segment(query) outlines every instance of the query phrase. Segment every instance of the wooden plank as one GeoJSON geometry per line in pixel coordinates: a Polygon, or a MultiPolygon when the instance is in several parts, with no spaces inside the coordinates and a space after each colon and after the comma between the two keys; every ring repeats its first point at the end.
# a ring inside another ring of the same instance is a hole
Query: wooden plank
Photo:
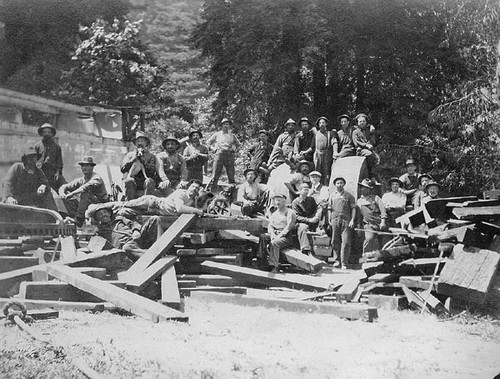
{"type": "Polygon", "coordinates": [[[178,256],[192,256],[196,255],[197,251],[196,249],[186,248],[179,248],[181,249],[177,249],[176,254],[178,256]]]}
{"type": "Polygon", "coordinates": [[[47,265],[47,271],[60,280],[64,281],[73,286],[112,303],[125,310],[152,321],[157,322],[167,320],[188,321],[188,317],[184,314],[180,312],[128,291],[116,287],[104,281],[89,277],[77,272],[69,267],[54,265],[47,265]]]}
{"type": "MultiPolygon", "coordinates": [[[[461,197],[455,197],[441,198],[428,201],[424,206],[430,217],[434,219],[445,220],[451,217],[450,208],[446,208],[446,204],[450,202],[458,202],[462,203],[468,201],[473,201],[477,200],[477,196],[465,196],[461,197]]],[[[457,207],[453,209],[458,209],[457,207]]]]}
{"type": "Polygon", "coordinates": [[[72,262],[76,260],[77,258],[77,250],[75,245],[75,241],[73,236],[69,236],[61,238],[61,246],[60,259],[64,262],[72,262]]]}
{"type": "Polygon", "coordinates": [[[102,251],[104,248],[106,244],[107,240],[105,238],[96,235],[91,237],[88,243],[87,248],[89,250],[94,253],[98,253],[102,251]]]}
{"type": "Polygon", "coordinates": [[[452,213],[459,219],[466,219],[478,221],[483,220],[500,220],[500,205],[495,206],[475,207],[457,208],[453,208],[452,213]]]}
{"type": "Polygon", "coordinates": [[[335,295],[335,297],[338,302],[350,302],[353,298],[357,291],[360,284],[360,280],[356,279],[341,286],[338,290],[335,295]]]}
{"type": "Polygon", "coordinates": [[[412,309],[421,310],[423,309],[425,304],[425,310],[433,313],[439,316],[448,316],[449,313],[441,302],[433,296],[428,292],[424,293],[425,298],[416,292],[403,285],[402,288],[407,299],[409,305],[412,309]]]}
{"type": "Polygon", "coordinates": [[[237,294],[230,294],[211,292],[192,292],[191,299],[207,302],[214,302],[229,303],[244,306],[254,306],[296,312],[331,314],[343,318],[351,320],[362,320],[367,322],[371,322],[379,316],[376,308],[360,304],[345,304],[295,300],[283,299],[277,299],[237,294]]]}
{"type": "Polygon", "coordinates": [[[206,287],[184,288],[180,289],[180,294],[184,297],[189,297],[192,293],[197,292],[216,292],[225,293],[238,294],[242,294],[247,295],[247,288],[243,287],[220,287],[204,286],[206,287]]]}
{"type": "MultiPolygon", "coordinates": [[[[116,306],[110,303],[103,302],[99,303],[89,302],[73,302],[61,301],[43,300],[25,299],[21,301],[26,307],[28,309],[44,309],[48,308],[58,310],[83,311],[87,311],[100,312],[105,310],[114,311],[118,309],[116,306]]],[[[2,307],[7,303],[16,300],[11,298],[0,298],[0,307],[2,307]]]]}
{"type": "Polygon", "coordinates": [[[226,239],[232,239],[243,240],[254,243],[258,244],[259,242],[259,237],[251,234],[248,232],[240,230],[219,230],[219,234],[221,238],[226,239]]]}
{"type": "MultiPolygon", "coordinates": [[[[177,280],[178,287],[179,289],[184,288],[194,288],[198,285],[196,285],[196,280],[177,280]]],[[[163,285],[163,282],[162,283],[163,285]]]]}
{"type": "MultiPolygon", "coordinates": [[[[31,309],[27,310],[26,315],[29,316],[35,320],[40,320],[55,319],[59,317],[59,311],[57,311],[52,309],[48,309],[44,308],[46,309],[31,309]]],[[[0,315],[0,320],[5,319],[4,313],[0,315]]]]}
{"type": "Polygon", "coordinates": [[[206,232],[197,233],[191,232],[189,233],[190,243],[195,245],[204,244],[213,240],[217,237],[217,232],[215,231],[204,231],[206,232]]]}
{"type": "MultiPolygon", "coordinates": [[[[426,277],[420,276],[401,276],[399,279],[399,283],[408,287],[409,288],[415,288],[427,290],[429,289],[431,284],[431,280],[429,279],[423,279],[426,277]]],[[[437,289],[437,283],[434,283],[433,288],[432,286],[432,291],[436,291],[437,289]]]]}
{"type": "MultiPolygon", "coordinates": [[[[279,273],[275,274],[244,267],[239,267],[215,262],[205,261],[202,265],[206,271],[217,274],[227,275],[237,279],[266,285],[308,290],[317,291],[322,291],[329,290],[331,286],[335,285],[334,279],[327,277],[327,278],[307,276],[298,274],[285,274],[279,273]]],[[[343,284],[342,278],[337,280],[343,284]]]]}
{"type": "Polygon", "coordinates": [[[454,228],[443,231],[436,235],[438,241],[445,241],[452,238],[456,238],[459,234],[460,235],[466,230],[474,228],[474,225],[470,224],[472,225],[466,225],[456,228],[454,228]]]}
{"type": "Polygon", "coordinates": [[[127,273],[132,278],[137,273],[143,272],[149,266],[159,257],[171,248],[183,233],[185,231],[194,224],[198,216],[191,214],[182,214],[177,219],[163,234],[132,266],[127,273]]]}
{"type": "Polygon", "coordinates": [[[402,310],[408,308],[408,303],[407,299],[405,295],[390,295],[392,296],[377,294],[368,294],[368,305],[375,307],[379,309],[392,310],[402,310]]]}
{"type": "Polygon", "coordinates": [[[303,254],[300,250],[296,249],[284,249],[283,252],[288,262],[297,267],[309,272],[317,272],[326,264],[322,261],[317,259],[312,256],[303,254]]]}
{"type": "Polygon", "coordinates": [[[156,278],[168,269],[172,267],[178,258],[175,256],[166,256],[168,257],[161,258],[152,264],[148,267],[142,272],[135,272],[131,273],[128,271],[125,273],[124,278],[120,277],[120,279],[126,281],[126,288],[132,292],[139,293],[143,289],[156,278]]]}
{"type": "Polygon", "coordinates": [[[0,273],[3,273],[15,270],[17,270],[38,265],[39,261],[38,257],[11,256],[0,256],[0,273]]]}
{"type": "Polygon", "coordinates": [[[179,310],[181,309],[181,298],[178,285],[176,274],[175,267],[171,266],[162,274],[161,281],[161,303],[166,305],[172,308],[179,310]]]}
{"type": "Polygon", "coordinates": [[[230,255],[203,256],[190,256],[182,257],[176,265],[177,271],[182,274],[197,274],[206,272],[202,264],[204,262],[209,261],[227,264],[241,267],[243,264],[243,254],[234,254],[230,255]]]}
{"type": "Polygon", "coordinates": [[[251,284],[245,281],[236,279],[229,276],[220,275],[200,274],[183,274],[178,276],[178,282],[183,281],[188,281],[195,280],[197,286],[209,286],[222,287],[226,286],[230,287],[239,286],[247,286],[251,284]]]}

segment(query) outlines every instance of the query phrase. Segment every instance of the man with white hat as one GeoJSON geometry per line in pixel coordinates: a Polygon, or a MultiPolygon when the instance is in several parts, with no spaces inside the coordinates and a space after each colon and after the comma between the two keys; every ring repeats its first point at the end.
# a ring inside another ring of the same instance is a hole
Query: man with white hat
{"type": "Polygon", "coordinates": [[[177,152],[181,146],[180,142],[173,136],[169,136],[161,143],[165,150],[157,155],[157,169],[160,180],[158,187],[164,197],[169,195],[177,189],[180,188],[184,188],[188,182],[188,176],[187,165],[182,155],[177,152]]]}
{"type": "Polygon", "coordinates": [[[49,184],[56,192],[62,184],[66,182],[62,174],[63,166],[62,151],[60,146],[55,142],[54,138],[57,132],[55,127],[48,123],[45,123],[38,128],[38,133],[42,138],[41,142],[36,143],[34,147],[38,157],[37,165],[44,173],[49,183],[49,184]]]}

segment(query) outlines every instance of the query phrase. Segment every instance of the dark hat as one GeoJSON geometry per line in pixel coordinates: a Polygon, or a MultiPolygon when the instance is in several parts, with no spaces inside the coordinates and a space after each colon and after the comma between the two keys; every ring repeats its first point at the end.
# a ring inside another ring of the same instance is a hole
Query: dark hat
{"type": "Polygon", "coordinates": [[[405,163],[405,166],[411,165],[415,165],[415,161],[414,160],[410,158],[411,159],[407,159],[405,163]]]}
{"type": "Polygon", "coordinates": [[[165,146],[168,141],[172,141],[176,143],[177,146],[176,150],[180,148],[181,145],[179,141],[173,136],[168,136],[167,138],[162,141],[162,145],[164,149],[165,147],[165,146]]]}
{"type": "Polygon", "coordinates": [[[200,180],[196,179],[191,179],[188,183],[186,187],[187,189],[191,184],[195,183],[200,185],[201,187],[203,184],[200,180]]]}
{"type": "Polygon", "coordinates": [[[195,134],[197,134],[201,137],[199,138],[203,138],[203,136],[200,130],[192,130],[188,135],[189,139],[192,139],[192,135],[195,134]]]}
{"type": "Polygon", "coordinates": [[[322,174],[318,171],[313,171],[309,173],[309,176],[313,176],[315,175],[321,177],[322,177],[322,174]]]}
{"type": "Polygon", "coordinates": [[[226,122],[227,122],[232,125],[232,121],[231,120],[227,118],[223,118],[220,123],[220,125],[221,125],[226,122]]]}
{"type": "Polygon", "coordinates": [[[368,121],[369,119],[367,115],[363,113],[360,113],[356,115],[354,119],[355,120],[356,120],[361,117],[363,117],[368,121]]]}
{"type": "Polygon", "coordinates": [[[310,126],[311,124],[310,120],[306,117],[302,117],[299,121],[298,123],[299,125],[303,122],[307,122],[310,126]]]}
{"type": "Polygon", "coordinates": [[[305,160],[300,160],[296,165],[296,170],[299,170],[302,165],[306,164],[308,165],[310,170],[312,171],[314,168],[314,164],[312,162],[305,160]]]}
{"type": "Polygon", "coordinates": [[[337,120],[340,122],[342,118],[347,118],[350,122],[350,118],[351,119],[349,115],[345,114],[343,114],[339,116],[338,115],[337,120]]]}
{"type": "Polygon", "coordinates": [[[358,184],[363,187],[372,189],[374,188],[374,184],[372,180],[368,178],[366,178],[359,182],[358,184]]]}
{"type": "Polygon", "coordinates": [[[279,193],[275,193],[272,197],[272,198],[276,198],[277,197],[282,198],[286,200],[288,198],[283,194],[279,193]]]}
{"type": "Polygon", "coordinates": [[[438,183],[434,181],[430,181],[426,186],[425,188],[426,192],[429,188],[429,187],[433,186],[437,186],[439,188],[442,186],[438,183]]]}
{"type": "Polygon", "coordinates": [[[329,122],[328,118],[327,118],[323,116],[322,116],[318,118],[315,123],[318,127],[319,125],[319,121],[323,119],[324,120],[328,123],[329,122]]]}
{"type": "Polygon", "coordinates": [[[149,146],[151,142],[150,138],[147,133],[141,131],[137,131],[132,139],[132,141],[135,145],[137,139],[141,137],[146,139],[147,141],[148,146],[149,146]]]}
{"type": "Polygon", "coordinates": [[[333,184],[334,184],[338,181],[336,180],[341,180],[345,183],[343,184],[346,184],[346,181],[344,177],[336,177],[335,179],[334,177],[333,184]]]}
{"type": "Polygon", "coordinates": [[[54,136],[56,135],[57,131],[55,127],[49,123],[45,123],[38,128],[38,133],[41,137],[43,129],[45,129],[47,128],[52,130],[54,136]]]}
{"type": "Polygon", "coordinates": [[[34,147],[30,147],[25,150],[24,151],[22,156],[22,160],[24,160],[27,156],[34,155],[38,156],[38,154],[35,149],[34,147]]]}
{"type": "Polygon", "coordinates": [[[296,122],[291,118],[290,118],[286,121],[285,126],[289,124],[296,124],[296,122]]]}
{"type": "Polygon", "coordinates": [[[81,161],[78,162],[79,165],[88,165],[95,166],[96,164],[94,161],[92,156],[84,156],[81,161]]]}
{"type": "Polygon", "coordinates": [[[431,177],[429,174],[424,173],[422,174],[418,177],[419,186],[420,184],[421,186],[422,182],[421,180],[424,178],[428,178],[431,181],[433,181],[432,175],[431,177]]]}
{"type": "Polygon", "coordinates": [[[263,129],[262,129],[258,131],[258,134],[264,134],[269,135],[269,132],[267,130],[263,129]]]}
{"type": "Polygon", "coordinates": [[[256,170],[252,168],[247,168],[243,173],[244,177],[246,177],[246,175],[250,172],[254,172],[254,174],[257,174],[256,170]]]}
{"type": "Polygon", "coordinates": [[[86,217],[88,218],[95,219],[95,217],[96,213],[100,210],[106,209],[110,211],[112,215],[113,213],[113,207],[111,204],[107,203],[102,203],[98,204],[90,204],[86,212],[86,217]]]}
{"type": "Polygon", "coordinates": [[[389,179],[388,182],[389,185],[392,185],[393,182],[395,182],[399,184],[401,186],[403,185],[402,181],[398,178],[397,177],[393,177],[389,179]]]}

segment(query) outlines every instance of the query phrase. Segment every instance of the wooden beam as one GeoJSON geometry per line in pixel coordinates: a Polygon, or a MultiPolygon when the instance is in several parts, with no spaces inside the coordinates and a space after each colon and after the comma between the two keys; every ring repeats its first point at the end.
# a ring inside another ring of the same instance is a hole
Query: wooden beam
{"type": "Polygon", "coordinates": [[[359,285],[361,284],[359,279],[356,279],[343,285],[338,289],[335,295],[336,300],[340,302],[344,301],[346,302],[350,302],[353,298],[354,296],[357,292],[359,285]]]}
{"type": "Polygon", "coordinates": [[[258,244],[259,242],[259,237],[251,234],[248,232],[240,230],[219,230],[219,233],[222,239],[232,239],[243,240],[258,244]]]}
{"type": "MultiPolygon", "coordinates": [[[[409,288],[415,288],[422,289],[426,290],[430,288],[431,283],[431,279],[423,279],[427,277],[421,276],[401,276],[399,279],[399,283],[408,287],[409,288]]],[[[436,291],[437,289],[437,283],[434,283],[433,288],[432,286],[432,291],[436,291]]]]}
{"type": "Polygon", "coordinates": [[[192,293],[197,292],[214,292],[225,293],[238,294],[242,294],[247,295],[247,288],[243,287],[220,287],[204,286],[206,287],[184,288],[180,289],[180,292],[183,297],[189,297],[192,293]]]}
{"type": "Polygon", "coordinates": [[[317,259],[312,256],[307,255],[303,254],[300,250],[296,249],[286,249],[282,251],[288,262],[297,267],[309,272],[317,272],[326,264],[322,261],[317,259]]]}
{"type": "Polygon", "coordinates": [[[379,316],[376,308],[360,304],[346,304],[306,301],[282,299],[275,299],[260,297],[237,294],[230,294],[211,292],[192,292],[191,299],[207,302],[214,302],[229,303],[244,306],[254,306],[275,309],[281,309],[286,311],[312,313],[331,314],[343,318],[351,320],[362,320],[367,322],[371,322],[379,316]]]}
{"type": "Polygon", "coordinates": [[[427,292],[422,294],[424,297],[420,294],[414,291],[403,285],[402,288],[406,297],[408,301],[409,306],[414,309],[421,310],[425,307],[425,310],[433,313],[439,316],[448,316],[449,313],[441,302],[429,293],[427,292]]]}
{"type": "MultiPolygon", "coordinates": [[[[100,312],[105,310],[112,311],[116,311],[118,308],[114,305],[110,303],[103,302],[99,303],[89,302],[73,302],[61,301],[25,299],[21,302],[29,309],[44,309],[48,308],[58,310],[83,311],[87,311],[100,312]]],[[[2,307],[7,303],[14,300],[11,298],[0,298],[0,307],[2,307]]]]}
{"type": "MultiPolygon", "coordinates": [[[[190,228],[193,230],[197,229],[206,230],[239,230],[246,231],[253,235],[258,236],[264,232],[267,227],[268,220],[248,218],[237,218],[227,217],[215,218],[199,217],[190,228]]],[[[162,227],[165,229],[169,228],[177,219],[177,216],[162,216],[161,221],[162,227]]],[[[141,219],[146,220],[148,216],[141,216],[141,219]]]]}
{"type": "Polygon", "coordinates": [[[452,212],[459,219],[467,219],[476,221],[485,220],[485,221],[490,220],[500,220],[500,205],[495,206],[475,207],[458,208],[454,208],[452,212]]]}
{"type": "Polygon", "coordinates": [[[402,295],[390,295],[392,296],[377,294],[368,294],[368,305],[381,309],[390,310],[402,310],[408,308],[408,301],[406,296],[402,295]]]}
{"type": "Polygon", "coordinates": [[[159,257],[170,249],[180,237],[184,231],[193,225],[198,216],[191,214],[182,214],[177,219],[163,234],[132,266],[127,272],[127,276],[133,277],[139,273],[143,272],[149,266],[159,257]]]}
{"type": "MultiPolygon", "coordinates": [[[[55,319],[59,317],[59,311],[45,308],[46,309],[31,309],[27,310],[26,315],[29,316],[35,320],[40,320],[55,319]]],[[[0,320],[5,319],[4,313],[0,315],[0,320]]]]}
{"type": "Polygon", "coordinates": [[[37,266],[39,263],[39,259],[36,257],[21,257],[17,256],[13,257],[9,256],[0,256],[0,273],[2,273],[34,266],[37,266]]]}
{"type": "Polygon", "coordinates": [[[181,310],[181,299],[177,279],[176,274],[175,267],[171,266],[162,274],[161,281],[161,303],[177,310],[181,310]]]}
{"type": "Polygon", "coordinates": [[[229,276],[220,275],[200,274],[183,274],[178,276],[178,281],[185,280],[189,281],[194,280],[197,286],[210,286],[221,287],[228,286],[226,287],[243,286],[248,286],[252,284],[245,281],[236,279],[229,276]]]}
{"type": "Polygon", "coordinates": [[[73,286],[112,303],[125,310],[152,321],[156,322],[168,320],[188,321],[188,317],[184,314],[180,312],[162,305],[146,298],[119,288],[100,280],[86,276],[66,266],[47,265],[47,272],[60,280],[64,281],[73,286]]]}
{"type": "Polygon", "coordinates": [[[50,300],[57,301],[65,301],[76,302],[80,301],[87,302],[103,302],[103,300],[86,292],[80,290],[64,282],[52,280],[50,281],[34,282],[36,281],[28,282],[21,282],[19,290],[19,298],[22,299],[50,300]]]}
{"type": "Polygon", "coordinates": [[[143,289],[156,278],[174,265],[178,258],[175,256],[166,256],[168,257],[161,258],[152,264],[142,272],[135,273],[129,274],[129,272],[126,272],[126,288],[131,291],[135,293],[139,293],[143,289]]]}

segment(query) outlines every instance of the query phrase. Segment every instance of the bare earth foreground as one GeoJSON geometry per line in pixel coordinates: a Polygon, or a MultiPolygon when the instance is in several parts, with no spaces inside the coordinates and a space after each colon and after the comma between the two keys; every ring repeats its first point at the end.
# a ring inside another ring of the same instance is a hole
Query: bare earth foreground
{"type": "MultiPolygon", "coordinates": [[[[343,320],[331,315],[297,313],[257,307],[244,307],[230,304],[204,303],[199,300],[186,298],[186,311],[191,321],[187,324],[172,322],[155,324],[140,318],[107,313],[61,312],[59,319],[37,322],[32,326],[63,348],[69,357],[80,357],[92,368],[108,378],[493,378],[500,373],[500,327],[498,323],[470,317],[440,321],[433,315],[422,315],[407,311],[379,311],[379,319],[373,323],[343,320]]],[[[32,340],[16,326],[0,325],[0,377],[5,378],[82,378],[82,374],[69,364],[64,355],[47,348],[41,343],[32,340]]]]}

